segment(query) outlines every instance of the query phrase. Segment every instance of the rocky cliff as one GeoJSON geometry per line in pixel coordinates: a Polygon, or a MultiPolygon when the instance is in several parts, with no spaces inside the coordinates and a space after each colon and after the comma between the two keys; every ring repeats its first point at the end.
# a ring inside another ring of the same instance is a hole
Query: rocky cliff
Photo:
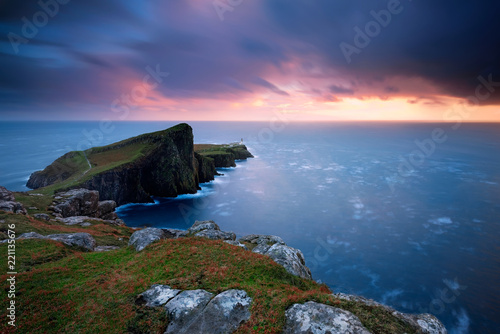
{"type": "MultiPolygon", "coordinates": [[[[227,155],[229,160],[219,161],[210,156],[206,152],[199,154],[194,152],[192,127],[183,123],[166,130],[142,135],[103,147],[97,147],[81,152],[69,152],[41,171],[33,173],[28,181],[27,186],[34,189],[51,186],[54,191],[82,188],[99,191],[102,200],[113,200],[118,204],[152,202],[151,196],[168,197],[174,197],[180,194],[195,193],[199,188],[199,183],[210,181],[217,175],[216,168],[234,164],[235,159],[252,156],[243,145],[233,146],[218,146],[217,151],[227,155]]],[[[206,145],[210,151],[211,145],[206,145]]]]}

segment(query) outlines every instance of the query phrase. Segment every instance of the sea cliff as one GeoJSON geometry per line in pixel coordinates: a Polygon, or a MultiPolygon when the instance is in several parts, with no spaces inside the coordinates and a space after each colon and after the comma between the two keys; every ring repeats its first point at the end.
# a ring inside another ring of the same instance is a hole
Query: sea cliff
{"type": "Polygon", "coordinates": [[[188,124],[182,123],[166,130],[145,134],[103,147],[97,147],[84,151],[76,151],[70,152],[59,158],[42,171],[33,172],[26,185],[33,189],[45,187],[50,191],[66,191],[70,189],[82,188],[99,191],[102,200],[113,200],[118,204],[154,202],[150,196],[174,197],[180,194],[193,193],[200,189],[199,184],[213,180],[217,173],[216,168],[234,166],[237,159],[245,159],[252,156],[244,145],[201,145],[200,152],[195,152],[192,129],[188,124]]]}

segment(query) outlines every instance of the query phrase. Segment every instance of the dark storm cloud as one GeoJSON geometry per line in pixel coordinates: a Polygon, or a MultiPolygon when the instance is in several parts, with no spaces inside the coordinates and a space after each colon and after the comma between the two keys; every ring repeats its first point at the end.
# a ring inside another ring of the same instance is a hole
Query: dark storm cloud
{"type": "MultiPolygon", "coordinates": [[[[287,0],[269,0],[267,4],[267,11],[274,21],[278,23],[283,34],[292,35],[305,41],[310,41],[332,66],[342,69],[348,73],[357,75],[365,79],[394,76],[416,76],[428,79],[440,86],[445,93],[460,97],[473,95],[478,82],[477,77],[481,75],[487,77],[491,72],[495,81],[500,81],[500,22],[500,2],[491,0],[469,1],[441,0],[398,1],[399,14],[392,14],[387,27],[381,27],[379,33],[370,38],[369,44],[364,47],[357,47],[360,52],[352,54],[352,60],[349,64],[339,46],[343,41],[356,47],[355,40],[357,34],[353,28],[358,27],[365,33],[366,25],[375,19],[371,12],[380,13],[381,10],[387,10],[390,1],[295,1],[293,7],[287,0]]],[[[500,103],[500,89],[496,89],[495,97],[485,102],[500,103]]]]}
{"type": "MultiPolygon", "coordinates": [[[[18,45],[18,52],[11,46],[12,33],[23,37],[24,16],[31,22],[35,14],[43,10],[38,1],[4,1],[0,2],[0,112],[29,106],[79,103],[106,106],[123,92],[126,81],[140,80],[146,73],[146,67],[159,65],[171,75],[158,88],[158,92],[173,99],[197,98],[228,99],[269,91],[284,97],[293,93],[279,87],[281,77],[306,75],[332,81],[322,87],[309,87],[310,91],[320,88],[337,96],[354,95],[381,86],[376,95],[406,94],[404,85],[383,83],[396,76],[400,82],[417,76],[439,87],[442,94],[460,97],[473,95],[480,74],[487,79],[491,73],[494,82],[500,81],[500,6],[499,1],[404,0],[398,6],[399,13],[391,15],[389,22],[363,47],[356,46],[356,26],[364,31],[367,23],[375,20],[372,11],[388,10],[388,4],[395,1],[285,0],[247,1],[226,14],[221,22],[210,1],[176,0],[133,2],[88,0],[84,2],[73,0],[58,5],[57,12],[36,34],[18,45]],[[358,48],[348,63],[340,46],[343,42],[358,48]],[[349,85],[338,84],[339,77],[349,85]],[[289,64],[299,64],[295,69],[289,64]]],[[[500,87],[494,86],[493,97],[483,103],[500,103],[500,87]]],[[[57,0],[41,0],[47,4],[55,4],[57,0]]]]}

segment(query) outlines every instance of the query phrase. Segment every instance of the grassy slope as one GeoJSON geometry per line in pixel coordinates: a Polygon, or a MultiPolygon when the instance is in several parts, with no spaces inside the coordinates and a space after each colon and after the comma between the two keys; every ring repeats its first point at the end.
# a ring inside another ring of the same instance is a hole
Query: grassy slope
{"type": "Polygon", "coordinates": [[[187,126],[186,124],[180,124],[171,128],[130,138],[122,141],[105,146],[92,148],[85,151],[73,151],[62,157],[57,160],[57,173],[67,172],[72,175],[65,180],[46,187],[31,191],[31,192],[45,194],[53,194],[60,189],[64,189],[78,185],[90,179],[97,174],[131,163],[149,153],[155,146],[158,139],[169,134],[170,132],[180,130],[187,126]],[[92,167],[89,171],[86,155],[92,167]]]}
{"type": "MultiPolygon", "coordinates": [[[[313,300],[349,310],[358,315],[366,327],[377,333],[412,333],[414,332],[382,309],[334,299],[326,286],[291,275],[269,258],[222,242],[196,238],[187,238],[175,240],[164,240],[150,246],[138,253],[130,247],[103,253],[85,253],[53,241],[35,240],[18,241],[16,245],[17,286],[18,292],[16,297],[18,331],[25,333],[51,333],[55,332],[72,333],[163,333],[167,321],[163,308],[150,309],[135,305],[135,297],[155,283],[166,284],[179,289],[204,289],[216,293],[232,288],[245,290],[252,298],[251,319],[241,327],[238,333],[280,333],[284,322],[284,310],[293,303],[313,300]]],[[[21,215],[9,214],[0,214],[0,219],[8,223],[16,223],[16,233],[36,231],[42,234],[77,232],[88,232],[95,236],[99,244],[124,244],[133,230],[127,227],[118,227],[100,224],[85,228],[38,221],[21,215]]],[[[0,323],[0,332],[11,333],[5,321],[0,323]]],[[[7,254],[7,244],[0,244],[0,253],[7,254]]],[[[0,307],[5,310],[7,299],[3,298],[0,307]]],[[[1,279],[5,289],[7,276],[3,275],[1,279]]],[[[6,273],[5,262],[2,262],[2,273],[6,273]]]]}

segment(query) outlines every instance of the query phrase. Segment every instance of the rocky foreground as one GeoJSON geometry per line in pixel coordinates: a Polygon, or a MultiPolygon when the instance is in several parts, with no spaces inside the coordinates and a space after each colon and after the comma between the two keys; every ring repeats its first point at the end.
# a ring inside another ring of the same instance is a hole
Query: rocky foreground
{"type": "MultiPolygon", "coordinates": [[[[154,310],[163,310],[165,317],[164,323],[159,327],[164,328],[164,333],[223,333],[246,332],[253,313],[258,311],[255,291],[239,288],[232,288],[216,292],[200,288],[194,289],[174,287],[158,280],[147,289],[135,296],[135,304],[142,308],[154,310]]],[[[280,332],[289,334],[324,333],[392,333],[391,331],[370,330],[365,325],[367,319],[365,313],[361,318],[347,309],[390,315],[404,327],[410,329],[404,332],[439,334],[448,333],[443,325],[433,316],[429,314],[414,315],[401,313],[391,308],[359,296],[340,294],[331,294],[326,300],[335,300],[334,304],[318,302],[318,297],[298,303],[291,303],[284,311],[284,321],[280,332]]],[[[208,240],[225,243],[234,248],[236,253],[247,253],[265,256],[294,276],[306,281],[312,282],[311,271],[307,268],[302,251],[288,246],[279,236],[265,235],[250,235],[237,238],[234,232],[223,231],[214,221],[197,221],[187,230],[146,228],[134,231],[128,239],[128,246],[139,254],[155,249],[153,253],[149,252],[147,257],[162,255],[168,248],[168,244],[162,244],[169,240],[208,240]],[[160,253],[155,245],[160,245],[164,250],[160,253]]],[[[123,226],[123,222],[119,220],[114,211],[116,203],[108,200],[99,201],[99,192],[85,189],[74,189],[69,191],[56,194],[47,208],[49,213],[34,213],[35,221],[45,222],[49,224],[61,224],[68,227],[89,228],[99,224],[106,224],[110,226],[123,226]]],[[[84,232],[45,234],[32,231],[18,235],[16,242],[35,240],[57,242],[73,249],[88,252],[106,252],[113,258],[112,252],[124,247],[102,244],[93,234],[84,232]]],[[[0,208],[12,215],[6,217],[25,216],[29,218],[27,212],[22,203],[16,201],[15,195],[4,188],[0,186],[0,208]]],[[[185,273],[171,282],[178,282],[191,274],[185,273]]],[[[196,257],[198,246],[192,246],[188,249],[196,257]]],[[[195,277],[195,281],[203,281],[204,272],[195,277]]],[[[226,267],[222,267],[213,270],[216,275],[226,267]]],[[[210,271],[212,266],[218,266],[216,262],[204,269],[210,271]]],[[[404,333],[398,330],[393,333],[404,333]]]]}

